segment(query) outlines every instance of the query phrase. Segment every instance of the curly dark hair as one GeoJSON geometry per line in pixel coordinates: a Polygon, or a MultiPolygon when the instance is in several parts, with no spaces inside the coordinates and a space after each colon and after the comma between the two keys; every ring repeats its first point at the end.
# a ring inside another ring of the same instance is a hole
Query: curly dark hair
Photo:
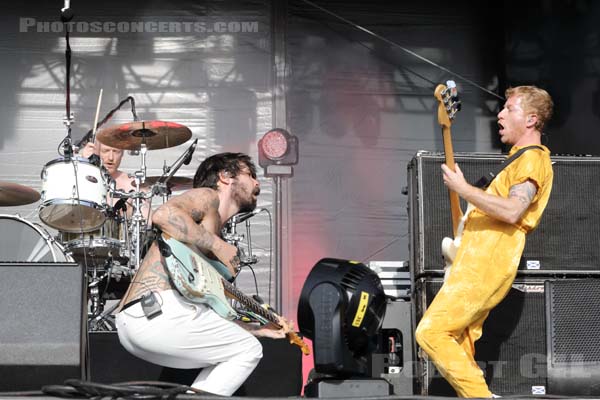
{"type": "Polygon", "coordinates": [[[253,178],[256,178],[256,168],[250,157],[243,153],[234,153],[226,152],[214,155],[207,158],[199,165],[195,174],[193,184],[193,188],[204,187],[208,187],[213,189],[217,189],[217,184],[219,180],[219,173],[224,172],[228,172],[231,177],[236,177],[245,166],[249,169],[253,178]]]}

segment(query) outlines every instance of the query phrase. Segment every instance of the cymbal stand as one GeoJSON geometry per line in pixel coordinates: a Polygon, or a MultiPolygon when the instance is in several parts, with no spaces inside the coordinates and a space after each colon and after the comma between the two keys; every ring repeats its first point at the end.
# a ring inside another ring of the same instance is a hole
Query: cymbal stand
{"type": "Polygon", "coordinates": [[[139,268],[141,263],[141,241],[142,227],[145,227],[147,222],[142,212],[142,200],[149,198],[153,195],[151,191],[148,195],[140,190],[140,186],[144,183],[146,176],[146,159],[147,147],[143,142],[140,149],[141,163],[141,169],[134,172],[135,190],[132,195],[134,212],[131,218],[132,224],[132,239],[134,243],[133,265],[136,272],[139,268]]]}

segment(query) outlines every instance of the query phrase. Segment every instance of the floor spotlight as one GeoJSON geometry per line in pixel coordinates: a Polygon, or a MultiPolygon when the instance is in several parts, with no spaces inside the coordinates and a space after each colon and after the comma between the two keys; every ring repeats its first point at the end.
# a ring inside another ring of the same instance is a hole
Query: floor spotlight
{"type": "Polygon", "coordinates": [[[357,262],[330,258],[324,258],[315,265],[308,276],[302,290],[298,307],[298,322],[301,333],[313,341],[314,368],[317,375],[322,374],[327,377],[309,383],[304,392],[310,397],[330,397],[325,393],[333,390],[335,395],[346,396],[343,382],[353,380],[352,386],[354,393],[360,395],[361,387],[373,394],[390,394],[390,387],[388,383],[378,379],[371,379],[367,376],[369,357],[377,346],[377,336],[382,324],[386,308],[386,297],[380,280],[376,273],[361,263],[357,262]],[[379,389],[373,389],[372,384],[378,385],[379,389]],[[361,382],[355,383],[356,378],[361,382]]]}

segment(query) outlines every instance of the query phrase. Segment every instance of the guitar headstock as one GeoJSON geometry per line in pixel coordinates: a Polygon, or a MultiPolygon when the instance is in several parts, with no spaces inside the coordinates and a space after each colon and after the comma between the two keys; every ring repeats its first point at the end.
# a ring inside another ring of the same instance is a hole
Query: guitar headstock
{"type": "Polygon", "coordinates": [[[310,350],[308,346],[303,340],[300,336],[293,332],[288,332],[286,336],[291,344],[294,344],[300,347],[301,352],[305,355],[310,355],[310,350]]]}
{"type": "Polygon", "coordinates": [[[456,114],[461,108],[461,103],[458,97],[458,93],[455,82],[451,80],[448,80],[445,85],[439,84],[436,88],[434,94],[439,103],[438,108],[438,123],[444,127],[450,127],[456,114]]]}

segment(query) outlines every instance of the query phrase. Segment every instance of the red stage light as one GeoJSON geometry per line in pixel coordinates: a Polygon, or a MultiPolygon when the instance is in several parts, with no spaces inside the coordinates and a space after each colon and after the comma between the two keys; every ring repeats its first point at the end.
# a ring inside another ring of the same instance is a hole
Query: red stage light
{"type": "Polygon", "coordinates": [[[268,159],[273,160],[278,160],[282,159],[285,155],[288,149],[288,142],[286,136],[279,130],[271,130],[264,135],[262,139],[262,147],[264,154],[268,159]]]}
{"type": "Polygon", "coordinates": [[[275,128],[268,131],[258,142],[259,165],[265,169],[265,176],[290,176],[293,174],[291,166],[298,163],[298,139],[285,130],[280,128],[275,128]]]}

